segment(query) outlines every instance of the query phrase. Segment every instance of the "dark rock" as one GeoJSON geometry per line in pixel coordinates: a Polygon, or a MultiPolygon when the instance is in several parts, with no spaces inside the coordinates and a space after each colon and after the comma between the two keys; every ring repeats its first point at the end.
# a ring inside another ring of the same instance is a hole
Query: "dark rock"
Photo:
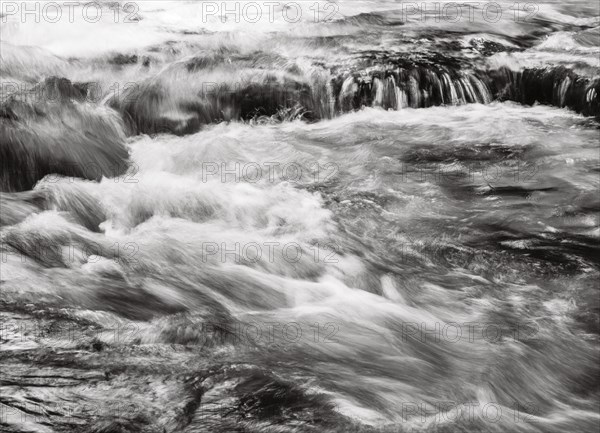
{"type": "Polygon", "coordinates": [[[128,165],[128,156],[122,124],[115,112],[86,102],[85,86],[78,86],[63,78],[52,77],[47,79],[28,92],[21,92],[10,95],[0,106],[0,160],[2,160],[2,170],[0,174],[0,191],[19,191],[31,189],[40,179],[49,174],[57,174],[95,180],[100,180],[103,176],[113,177],[124,172],[128,165]]]}

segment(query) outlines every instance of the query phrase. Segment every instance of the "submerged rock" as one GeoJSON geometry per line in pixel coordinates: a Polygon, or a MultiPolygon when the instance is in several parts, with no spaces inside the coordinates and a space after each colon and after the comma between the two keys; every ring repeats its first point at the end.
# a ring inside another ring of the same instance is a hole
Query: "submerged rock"
{"type": "Polygon", "coordinates": [[[130,87],[121,95],[112,99],[109,104],[122,114],[129,135],[141,134],[172,133],[178,135],[187,135],[198,131],[202,125],[233,120],[248,120],[262,116],[277,116],[284,110],[303,106],[305,116],[311,119],[324,117],[319,106],[325,83],[321,87],[297,71],[281,70],[275,64],[279,59],[263,59],[267,64],[255,67],[256,59],[240,56],[231,59],[223,55],[205,57],[199,56],[174,64],[154,77],[130,87]]]}
{"type": "Polygon", "coordinates": [[[0,191],[19,191],[32,189],[36,182],[49,174],[57,174],[95,180],[99,180],[103,177],[113,177],[124,172],[128,165],[128,155],[121,121],[116,113],[108,108],[91,104],[86,101],[86,89],[63,78],[51,77],[34,87],[31,91],[16,93],[8,96],[0,106],[0,158],[2,162],[2,170],[0,174],[0,191]]]}

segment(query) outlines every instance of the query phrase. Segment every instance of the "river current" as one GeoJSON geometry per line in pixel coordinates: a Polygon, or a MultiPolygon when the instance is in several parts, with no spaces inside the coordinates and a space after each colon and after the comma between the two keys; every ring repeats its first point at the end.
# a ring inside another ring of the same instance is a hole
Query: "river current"
{"type": "Polygon", "coordinates": [[[598,5],[587,1],[524,3],[424,3],[342,0],[335,2],[242,2],[142,1],[48,6],[48,2],[3,2],[1,21],[0,189],[1,293],[1,417],[2,431],[69,432],[594,432],[599,428],[599,210],[600,23],[598,5]]]}

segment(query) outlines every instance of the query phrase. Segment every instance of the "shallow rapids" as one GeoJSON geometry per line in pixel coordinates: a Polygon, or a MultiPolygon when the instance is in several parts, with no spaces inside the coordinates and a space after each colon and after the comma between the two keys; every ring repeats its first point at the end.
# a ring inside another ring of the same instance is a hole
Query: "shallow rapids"
{"type": "Polygon", "coordinates": [[[476,7],[474,21],[436,22],[425,18],[395,1],[302,2],[300,19],[292,23],[290,7],[275,6],[274,19],[221,20],[219,7],[209,16],[203,2],[101,2],[104,13],[99,22],[32,22],[3,8],[0,125],[1,364],[0,426],[7,431],[75,432],[593,432],[599,428],[599,187],[600,43],[598,14],[586,2],[542,3],[516,18],[508,3],[500,21],[484,20],[476,7]]]}

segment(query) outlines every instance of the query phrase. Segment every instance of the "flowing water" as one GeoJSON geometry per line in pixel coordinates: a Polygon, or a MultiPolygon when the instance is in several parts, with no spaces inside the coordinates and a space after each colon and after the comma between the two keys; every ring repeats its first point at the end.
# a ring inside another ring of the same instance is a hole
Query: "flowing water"
{"type": "Polygon", "coordinates": [[[2,431],[78,432],[506,432],[590,432],[599,430],[599,216],[600,19],[598,5],[588,1],[478,4],[456,21],[455,4],[341,0],[336,2],[228,2],[229,14],[221,2],[164,1],[104,2],[83,20],[83,3],[58,19],[42,1],[40,22],[3,5],[1,40],[1,247],[2,431]]]}

